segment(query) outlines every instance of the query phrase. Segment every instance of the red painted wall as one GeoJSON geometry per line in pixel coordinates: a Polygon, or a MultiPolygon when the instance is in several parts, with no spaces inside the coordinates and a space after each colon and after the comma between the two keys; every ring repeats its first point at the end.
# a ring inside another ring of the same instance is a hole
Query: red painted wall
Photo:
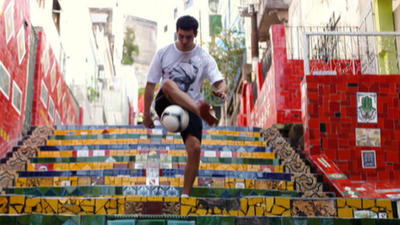
{"type": "MultiPolygon", "coordinates": [[[[25,101],[28,67],[28,60],[30,46],[29,39],[31,32],[31,26],[24,27],[25,20],[30,25],[30,20],[29,1],[17,1],[5,0],[3,5],[0,5],[0,60],[10,76],[10,83],[8,97],[0,90],[0,157],[4,155],[8,149],[17,144],[17,143],[21,138],[21,133],[23,125],[25,109],[25,101]],[[15,93],[13,90],[15,85],[18,86],[22,93],[21,98],[19,98],[20,104],[20,111],[16,110],[12,103],[15,93]],[[18,34],[23,35],[20,41],[25,47],[25,53],[19,62],[18,34]],[[6,14],[11,16],[9,18],[11,22],[9,27],[13,32],[7,32],[7,25],[6,14]],[[6,36],[10,37],[9,38],[8,42],[6,36]],[[9,36],[8,34],[13,34],[9,36]]],[[[6,80],[0,80],[4,84],[6,80]]]]}
{"type": "Polygon", "coordinates": [[[307,83],[305,90],[303,102],[305,107],[306,113],[303,119],[303,123],[305,130],[305,150],[308,155],[325,155],[336,164],[341,171],[352,181],[368,180],[369,181],[381,181],[396,180],[400,179],[400,155],[398,152],[400,145],[400,112],[399,107],[400,77],[396,75],[385,76],[379,75],[350,76],[308,76],[303,83],[307,83]],[[377,123],[359,123],[357,119],[357,92],[368,92],[377,93],[377,112],[378,118],[377,123]],[[356,146],[356,128],[368,128],[380,129],[380,138],[381,146],[373,147],[356,146]],[[361,150],[376,150],[376,169],[367,169],[362,167],[361,150]],[[321,127],[327,127],[325,131],[321,127]]]}
{"type": "Polygon", "coordinates": [[[56,115],[58,112],[62,124],[66,125],[81,124],[81,118],[78,117],[78,112],[75,110],[72,97],[67,87],[61,72],[60,67],[53,52],[51,47],[47,41],[45,33],[41,30],[38,34],[39,38],[38,48],[36,56],[36,64],[35,79],[34,83],[35,87],[33,107],[33,114],[32,125],[56,125],[56,115]],[[41,97],[43,90],[44,92],[43,84],[47,88],[48,94],[47,101],[44,102],[41,97]],[[54,115],[50,115],[50,101],[53,101],[55,110],[54,111],[54,115]],[[53,75],[52,71],[54,66],[55,72],[55,77],[52,77],[53,75]]]}

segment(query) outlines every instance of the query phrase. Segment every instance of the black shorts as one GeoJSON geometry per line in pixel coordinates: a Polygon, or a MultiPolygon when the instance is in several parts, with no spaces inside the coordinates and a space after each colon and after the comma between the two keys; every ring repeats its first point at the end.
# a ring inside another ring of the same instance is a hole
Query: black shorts
{"type": "MultiPolygon", "coordinates": [[[[189,122],[188,126],[184,131],[180,133],[184,142],[185,142],[189,133],[196,137],[200,142],[200,144],[202,140],[202,136],[203,124],[202,119],[197,115],[187,110],[187,111],[189,115],[189,122]]],[[[161,88],[156,97],[155,104],[155,110],[160,119],[163,112],[168,106],[173,105],[166,97],[161,88]]]]}

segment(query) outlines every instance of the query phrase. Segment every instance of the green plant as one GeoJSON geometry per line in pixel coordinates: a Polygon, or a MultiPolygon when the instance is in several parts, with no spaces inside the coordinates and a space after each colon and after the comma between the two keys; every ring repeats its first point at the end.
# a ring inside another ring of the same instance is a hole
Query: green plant
{"type": "Polygon", "coordinates": [[[100,95],[99,91],[95,88],[94,88],[95,86],[96,88],[96,82],[95,82],[93,77],[91,77],[92,82],[91,83],[93,84],[94,83],[94,87],[86,82],[87,94],[87,98],[91,103],[98,100],[100,96],[100,95]]]}
{"type": "Polygon", "coordinates": [[[131,28],[126,28],[124,40],[123,49],[123,57],[121,61],[122,64],[125,65],[132,65],[134,62],[134,57],[135,55],[138,56],[140,52],[139,50],[139,46],[134,43],[135,41],[136,36],[134,30],[131,28]]]}
{"type": "MultiPolygon", "coordinates": [[[[226,28],[221,30],[221,32],[214,37],[212,41],[208,43],[210,56],[211,55],[216,61],[219,69],[225,79],[225,81],[230,91],[234,88],[234,83],[237,72],[241,67],[244,51],[245,53],[245,40],[243,32],[234,28],[226,28]]],[[[204,82],[203,88],[205,100],[211,104],[216,105],[223,103],[216,97],[211,92],[212,88],[208,80],[204,82]]]]}

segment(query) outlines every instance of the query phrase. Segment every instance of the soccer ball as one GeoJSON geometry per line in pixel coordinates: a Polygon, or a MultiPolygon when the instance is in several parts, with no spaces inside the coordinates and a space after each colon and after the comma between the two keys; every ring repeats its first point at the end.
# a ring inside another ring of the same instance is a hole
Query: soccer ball
{"type": "Polygon", "coordinates": [[[160,120],[161,124],[163,125],[165,129],[171,132],[179,132],[184,131],[187,127],[189,123],[189,115],[187,111],[181,107],[177,105],[171,105],[166,108],[162,114],[160,120]]]}

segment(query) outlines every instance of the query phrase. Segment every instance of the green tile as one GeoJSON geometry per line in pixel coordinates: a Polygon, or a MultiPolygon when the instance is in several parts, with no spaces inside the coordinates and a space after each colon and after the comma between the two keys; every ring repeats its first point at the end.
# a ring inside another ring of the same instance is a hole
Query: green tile
{"type": "MultiPolygon", "coordinates": [[[[296,225],[308,225],[308,218],[291,218],[293,219],[292,221],[293,223],[291,224],[296,225]]],[[[314,224],[309,224],[312,225],[316,225],[314,224]]]]}
{"type": "Polygon", "coordinates": [[[333,218],[334,225],[350,225],[350,220],[348,219],[335,218],[334,220],[333,218]]]}
{"type": "Polygon", "coordinates": [[[235,223],[235,221],[234,217],[221,217],[220,225],[231,225],[235,223]]]}
{"type": "Polygon", "coordinates": [[[285,225],[292,225],[293,223],[292,222],[292,218],[290,217],[283,217],[282,220],[282,224],[285,225]]]}
{"type": "Polygon", "coordinates": [[[81,222],[82,221],[81,225],[106,225],[106,216],[94,215],[84,215],[86,216],[82,216],[81,222]]]}
{"type": "Polygon", "coordinates": [[[137,225],[166,225],[166,221],[164,220],[139,220],[137,223],[137,225]]]}
{"type": "Polygon", "coordinates": [[[320,218],[320,225],[333,225],[334,223],[332,218],[320,218]]]}
{"type": "MultiPolygon", "coordinates": [[[[43,215],[33,214],[32,214],[30,218],[30,225],[42,225],[43,223],[43,215]]],[[[0,224],[2,224],[1,222],[0,224]]]]}
{"type": "Polygon", "coordinates": [[[367,219],[362,219],[362,225],[375,225],[375,219],[369,218],[367,219]]]}
{"type": "Polygon", "coordinates": [[[167,223],[167,225],[194,225],[196,224],[195,221],[178,220],[177,220],[168,220],[167,223]]]}
{"type": "Polygon", "coordinates": [[[280,217],[270,217],[269,220],[269,225],[282,225],[282,218],[280,217]]]}
{"type": "Polygon", "coordinates": [[[107,225],[135,225],[136,221],[135,219],[124,219],[122,220],[113,220],[107,221],[107,225]]]}
{"type": "Polygon", "coordinates": [[[308,218],[308,225],[320,225],[320,221],[319,218],[308,218]]]}
{"type": "Polygon", "coordinates": [[[221,217],[213,216],[199,216],[201,217],[197,217],[197,225],[212,225],[210,224],[215,225],[213,224],[218,225],[219,225],[221,220],[221,217]]]}

